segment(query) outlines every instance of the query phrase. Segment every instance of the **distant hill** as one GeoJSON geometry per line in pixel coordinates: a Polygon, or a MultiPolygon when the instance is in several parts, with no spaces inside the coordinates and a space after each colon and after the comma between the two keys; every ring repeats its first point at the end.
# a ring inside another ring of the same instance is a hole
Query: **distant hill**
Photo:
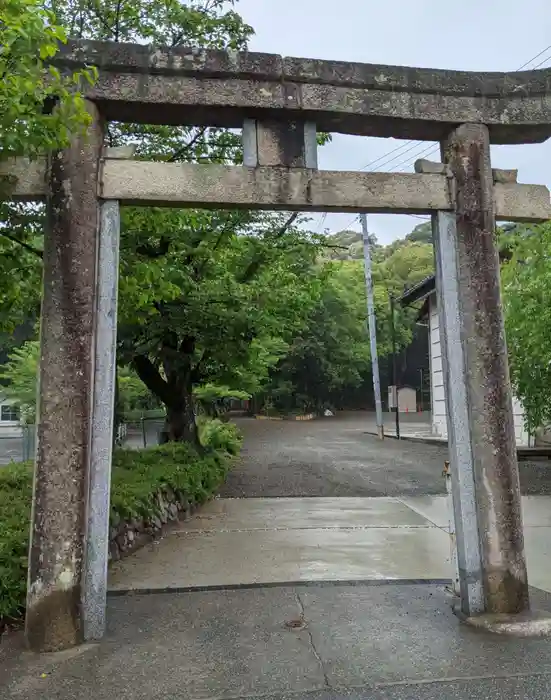
{"type": "Polygon", "coordinates": [[[334,247],[327,250],[327,256],[329,259],[338,260],[361,259],[363,256],[363,251],[362,234],[356,231],[346,230],[327,235],[329,245],[334,247]]]}
{"type": "MultiPolygon", "coordinates": [[[[334,247],[331,251],[327,253],[327,258],[335,260],[350,260],[363,258],[363,242],[361,232],[350,230],[343,230],[327,236],[328,242],[334,247]]],[[[403,239],[394,242],[388,246],[382,246],[378,243],[375,235],[370,234],[370,242],[373,249],[377,250],[379,257],[385,257],[401,247],[410,243],[427,243],[432,244],[432,233],[431,222],[427,221],[415,226],[411,232],[403,239]]]]}
{"type": "Polygon", "coordinates": [[[406,236],[406,240],[413,242],[432,243],[432,226],[430,221],[426,221],[418,225],[406,236]]]}
{"type": "MultiPolygon", "coordinates": [[[[370,240],[373,252],[373,258],[380,261],[386,259],[402,248],[415,243],[432,245],[432,226],[429,220],[416,225],[403,239],[399,239],[386,246],[381,246],[374,235],[370,234],[370,240]]],[[[359,231],[344,230],[327,235],[328,243],[335,248],[327,250],[326,257],[333,260],[363,260],[363,246],[362,235],[359,231]]],[[[502,260],[507,260],[511,255],[518,235],[531,235],[534,230],[524,224],[505,223],[497,228],[499,254],[502,260]]]]}

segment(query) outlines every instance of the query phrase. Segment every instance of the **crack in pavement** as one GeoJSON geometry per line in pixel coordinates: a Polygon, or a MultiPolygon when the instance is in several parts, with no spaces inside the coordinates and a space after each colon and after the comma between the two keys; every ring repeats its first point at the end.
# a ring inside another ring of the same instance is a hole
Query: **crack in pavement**
{"type": "Polygon", "coordinates": [[[325,687],[328,689],[332,689],[324,663],[316,647],[310,627],[305,614],[305,607],[298,591],[295,590],[295,596],[299,607],[301,618],[305,623],[305,627],[303,628],[307,633],[312,651],[319,665],[321,671],[323,675],[325,687]]]}

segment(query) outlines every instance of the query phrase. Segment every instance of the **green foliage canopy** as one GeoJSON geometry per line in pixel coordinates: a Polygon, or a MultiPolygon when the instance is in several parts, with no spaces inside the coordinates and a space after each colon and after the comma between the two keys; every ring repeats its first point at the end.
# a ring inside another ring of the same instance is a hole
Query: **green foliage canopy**
{"type": "MultiPolygon", "coordinates": [[[[359,233],[347,232],[325,239],[308,233],[298,217],[277,213],[187,210],[130,207],[122,210],[119,327],[119,362],[128,368],[120,374],[121,396],[132,395],[131,403],[148,404],[148,395],[137,382],[138,375],[153,395],[165,405],[173,439],[197,439],[191,410],[192,396],[206,386],[250,394],[261,392],[273,380],[273,368],[279,363],[280,384],[299,377],[306,366],[312,374],[310,384],[330,390],[358,383],[370,364],[365,321],[365,295],[359,233]]],[[[163,3],[129,0],[82,3],[76,0],[51,0],[43,4],[42,20],[56,29],[62,41],[65,35],[87,38],[238,49],[244,49],[253,30],[236,14],[233,2],[168,0],[163,3]]],[[[4,314],[0,321],[4,330],[37,316],[40,300],[43,211],[37,206],[13,205],[0,220],[0,261],[8,272],[0,283],[4,314]]],[[[170,161],[237,163],[243,161],[239,134],[223,129],[110,123],[107,133],[108,145],[135,145],[137,158],[170,161]]],[[[433,254],[430,244],[413,241],[383,249],[373,238],[375,298],[380,323],[379,344],[382,356],[389,351],[388,293],[397,294],[430,272],[433,254]]],[[[403,346],[411,335],[408,317],[399,320],[398,339],[403,346]]],[[[17,359],[19,369],[33,370],[28,346],[17,359]]],[[[11,383],[26,403],[31,388],[16,380],[11,383]]],[[[294,391],[309,393],[314,390],[294,384],[294,391]]]]}
{"type": "Polygon", "coordinates": [[[551,224],[547,223],[532,229],[518,228],[507,236],[507,247],[511,257],[502,266],[502,282],[507,340],[511,377],[517,396],[523,403],[528,429],[532,431],[551,422],[551,224]]]}
{"type": "Polygon", "coordinates": [[[96,75],[93,69],[86,69],[67,76],[48,63],[58,52],[60,43],[67,42],[66,29],[60,25],[54,13],[37,0],[3,0],[0,11],[0,160],[9,156],[27,156],[32,157],[68,144],[71,134],[87,125],[89,120],[82,97],[75,87],[82,80],[92,81],[96,75]]]}

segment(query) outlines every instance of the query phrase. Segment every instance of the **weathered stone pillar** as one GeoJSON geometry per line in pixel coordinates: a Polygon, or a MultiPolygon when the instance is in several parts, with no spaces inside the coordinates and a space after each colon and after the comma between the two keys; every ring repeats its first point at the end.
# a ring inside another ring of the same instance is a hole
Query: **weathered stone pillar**
{"type": "MultiPolygon", "coordinates": [[[[441,284],[448,294],[455,298],[456,315],[448,297],[447,324],[459,324],[456,333],[449,326],[447,356],[453,362],[451,342],[461,343],[461,361],[457,360],[455,377],[448,385],[448,410],[450,424],[457,423],[452,430],[460,440],[451,440],[455,464],[472,465],[474,480],[474,497],[478,535],[483,609],[474,612],[501,613],[519,613],[528,609],[529,604],[511,390],[500,293],[499,261],[495,240],[493,188],[488,129],[482,125],[465,124],[455,130],[443,146],[443,154],[449,166],[456,207],[455,230],[449,229],[444,245],[453,246],[454,254],[447,265],[440,265],[439,277],[448,276],[441,284]],[[464,362],[463,369],[465,400],[454,394],[454,382],[459,376],[460,362],[464,362]],[[458,399],[466,408],[456,413],[458,399]]],[[[477,548],[472,546],[471,565],[477,570],[477,548]]],[[[472,533],[472,521],[465,526],[472,533]]]]}
{"type": "Polygon", "coordinates": [[[70,147],[52,157],[50,171],[51,192],[48,201],[48,225],[45,233],[43,295],[41,322],[40,389],[37,423],[37,447],[34,482],[26,625],[26,639],[30,648],[37,651],[55,651],[78,644],[82,639],[82,581],[84,564],[93,394],[94,338],[96,307],[96,269],[98,249],[99,212],[97,194],[99,162],[103,140],[103,129],[97,109],[93,103],[86,102],[92,123],[87,133],[75,139],[70,147]]]}

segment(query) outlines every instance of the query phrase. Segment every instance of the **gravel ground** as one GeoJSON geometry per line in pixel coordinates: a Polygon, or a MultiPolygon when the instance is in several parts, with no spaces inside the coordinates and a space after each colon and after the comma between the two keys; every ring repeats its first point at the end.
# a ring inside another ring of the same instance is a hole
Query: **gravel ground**
{"type": "MultiPolygon", "coordinates": [[[[245,443],[241,462],[235,467],[222,491],[224,497],[382,496],[437,494],[446,492],[441,472],[448,454],[447,447],[387,439],[382,443],[364,431],[373,428],[373,418],[370,414],[352,413],[313,421],[265,421],[243,418],[236,421],[245,434],[245,443]]],[[[521,489],[524,494],[537,495],[551,495],[551,459],[534,462],[520,462],[521,489]]],[[[22,460],[22,438],[0,439],[0,465],[22,460]]],[[[128,446],[141,448],[143,443],[141,432],[129,435],[128,446]]],[[[155,444],[154,427],[148,425],[147,444],[155,444]]]]}
{"type": "MultiPolygon", "coordinates": [[[[445,485],[441,473],[448,454],[447,447],[387,439],[382,443],[375,437],[365,433],[370,419],[364,413],[341,414],[336,417],[305,422],[240,419],[236,421],[245,434],[245,441],[241,462],[234,468],[221,492],[222,497],[238,497],[363,496],[367,497],[436,494],[445,493],[445,485]]],[[[520,462],[521,487],[524,494],[551,495],[551,460],[535,462],[520,462]]]]}

